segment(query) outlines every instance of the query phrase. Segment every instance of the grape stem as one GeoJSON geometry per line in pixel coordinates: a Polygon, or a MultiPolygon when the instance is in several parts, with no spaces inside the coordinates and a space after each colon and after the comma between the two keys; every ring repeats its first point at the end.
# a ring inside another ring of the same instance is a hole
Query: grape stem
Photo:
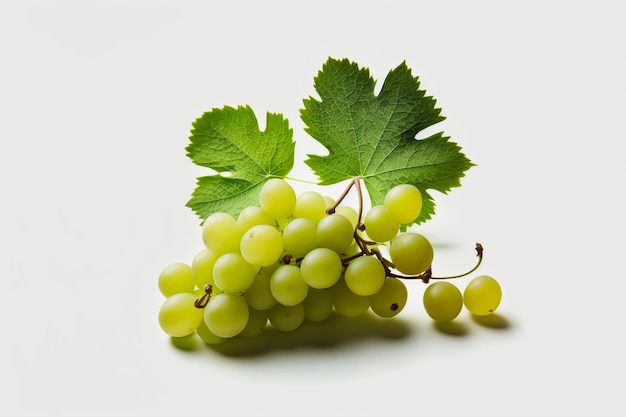
{"type": "Polygon", "coordinates": [[[392,271],[394,267],[393,263],[384,257],[378,249],[369,247],[379,244],[377,242],[369,241],[363,238],[359,232],[365,231],[365,226],[362,222],[363,202],[363,196],[360,177],[354,177],[348,183],[346,187],[333,206],[327,209],[327,214],[333,214],[336,209],[349,193],[353,186],[356,188],[359,206],[358,209],[358,216],[357,227],[355,228],[354,235],[355,240],[360,249],[359,253],[342,260],[344,267],[352,260],[364,255],[377,257],[383,266],[388,277],[401,279],[422,280],[425,284],[432,280],[441,280],[458,278],[466,276],[472,273],[479,267],[482,262],[483,256],[483,245],[477,242],[475,248],[476,249],[478,260],[474,267],[463,273],[455,275],[439,277],[432,275],[432,267],[418,275],[413,276],[398,274],[392,271]]]}
{"type": "Polygon", "coordinates": [[[194,306],[197,308],[201,309],[205,308],[209,301],[211,297],[212,291],[212,285],[208,284],[206,284],[204,288],[204,294],[194,302],[194,306]]]}

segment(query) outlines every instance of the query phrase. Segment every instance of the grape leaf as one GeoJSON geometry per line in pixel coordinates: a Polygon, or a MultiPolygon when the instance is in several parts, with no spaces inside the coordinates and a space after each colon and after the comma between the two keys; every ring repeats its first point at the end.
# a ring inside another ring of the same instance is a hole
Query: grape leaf
{"type": "Polygon", "coordinates": [[[192,123],[190,142],[186,148],[187,155],[195,164],[215,170],[215,174],[197,178],[197,186],[187,204],[203,221],[212,213],[219,211],[229,213],[236,218],[244,207],[258,205],[258,195],[263,183],[269,178],[286,176],[293,167],[295,144],[293,140],[293,131],[289,126],[288,121],[280,114],[267,112],[265,131],[260,131],[257,119],[252,109],[248,106],[231,107],[226,105],[220,109],[216,109],[206,112],[192,123]]]}
{"type": "Polygon", "coordinates": [[[319,95],[320,100],[310,97],[302,101],[305,107],[299,111],[307,133],[329,150],[327,155],[308,154],[305,162],[319,178],[319,185],[329,185],[356,177],[362,178],[369,195],[372,205],[382,204],[386,190],[398,184],[404,183],[413,184],[422,192],[424,204],[422,211],[415,223],[421,223],[431,218],[434,213],[434,200],[428,190],[436,190],[445,194],[453,187],[460,187],[460,179],[468,169],[474,165],[461,151],[460,147],[440,132],[419,140],[415,136],[423,130],[445,119],[437,108],[435,100],[420,89],[419,79],[413,76],[405,61],[389,72],[378,94],[374,92],[376,81],[371,77],[368,68],[362,68],[347,59],[340,60],[329,58],[315,78],[314,87],[319,95]]]}

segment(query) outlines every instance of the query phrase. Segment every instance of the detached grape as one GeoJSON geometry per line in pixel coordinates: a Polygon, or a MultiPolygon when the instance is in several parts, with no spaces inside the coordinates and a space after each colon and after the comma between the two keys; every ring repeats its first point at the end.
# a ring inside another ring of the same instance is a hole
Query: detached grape
{"type": "Polygon", "coordinates": [[[462,295],[459,289],[454,285],[448,282],[436,282],[428,286],[425,291],[423,297],[423,302],[426,312],[433,320],[441,322],[448,322],[456,318],[462,309],[463,304],[462,295]]]}
{"type": "Polygon", "coordinates": [[[491,314],[497,309],[500,303],[502,295],[501,287],[497,281],[490,276],[482,275],[471,280],[466,287],[463,294],[465,307],[473,314],[479,316],[483,316],[491,314]]]}

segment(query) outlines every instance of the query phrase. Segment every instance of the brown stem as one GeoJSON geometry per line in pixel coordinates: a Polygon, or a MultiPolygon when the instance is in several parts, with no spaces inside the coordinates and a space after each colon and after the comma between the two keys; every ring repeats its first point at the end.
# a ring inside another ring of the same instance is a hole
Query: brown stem
{"type": "Polygon", "coordinates": [[[408,276],[404,275],[396,274],[388,270],[387,276],[402,279],[419,279],[426,283],[427,283],[431,280],[441,280],[459,278],[468,275],[476,270],[480,265],[482,261],[483,257],[483,247],[480,243],[476,243],[476,249],[478,260],[474,267],[467,271],[463,273],[456,275],[442,277],[438,277],[432,276],[432,269],[430,268],[424,272],[418,275],[412,276],[408,276]]]}
{"type": "Polygon", "coordinates": [[[199,298],[195,300],[194,305],[196,308],[203,309],[208,303],[211,297],[212,291],[212,286],[208,283],[204,288],[205,293],[199,298]]]}
{"type": "Polygon", "coordinates": [[[347,186],[342,193],[333,206],[330,207],[326,210],[327,214],[332,214],[334,213],[336,209],[345,198],[349,192],[353,185],[354,186],[357,182],[358,183],[360,178],[356,177],[351,179],[347,186]]]}

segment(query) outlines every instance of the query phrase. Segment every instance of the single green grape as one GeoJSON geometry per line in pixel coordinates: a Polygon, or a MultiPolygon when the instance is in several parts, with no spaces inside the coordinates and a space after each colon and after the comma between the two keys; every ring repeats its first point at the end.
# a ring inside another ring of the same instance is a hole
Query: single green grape
{"type": "Polygon", "coordinates": [[[431,267],[434,255],[434,250],[427,238],[420,234],[411,232],[407,232],[397,236],[390,242],[389,253],[392,262],[397,270],[404,274],[415,275],[422,273],[431,267]]]}
{"type": "Polygon", "coordinates": [[[303,218],[295,218],[286,225],[282,234],[284,250],[285,253],[290,255],[295,259],[303,258],[307,253],[316,248],[317,230],[316,224],[311,219],[303,218]]]}
{"type": "Polygon", "coordinates": [[[326,320],[331,314],[333,310],[333,294],[331,289],[318,289],[310,287],[306,297],[302,304],[304,308],[305,315],[305,319],[314,322],[320,322],[326,320]]]}
{"type": "Polygon", "coordinates": [[[259,197],[260,207],[273,218],[278,221],[282,221],[292,215],[296,202],[296,195],[294,190],[291,185],[282,179],[276,178],[272,178],[265,182],[260,190],[259,197]]]}
{"type": "Polygon", "coordinates": [[[247,290],[252,284],[260,268],[247,262],[243,256],[239,253],[227,253],[220,256],[215,262],[213,270],[213,278],[215,285],[225,292],[230,293],[241,293],[247,290]]]}
{"type": "Polygon", "coordinates": [[[204,310],[204,320],[209,330],[215,335],[222,338],[231,338],[241,333],[247,324],[249,316],[249,308],[243,296],[239,294],[226,293],[222,293],[211,297],[204,310]]]}
{"type": "Polygon", "coordinates": [[[302,260],[300,264],[301,273],[304,280],[311,287],[320,289],[332,287],[339,279],[343,270],[342,260],[337,253],[331,249],[325,248],[316,248],[308,253],[302,260]]]}
{"type": "Polygon", "coordinates": [[[222,254],[230,252],[238,252],[242,233],[234,217],[227,213],[221,212],[217,212],[210,215],[204,222],[202,228],[202,238],[206,247],[218,254],[222,254]]]}
{"type": "Polygon", "coordinates": [[[266,326],[268,321],[268,315],[267,311],[256,310],[252,308],[249,308],[249,318],[247,323],[243,330],[239,334],[238,336],[248,338],[255,337],[261,334],[266,326]]]}
{"type": "Polygon", "coordinates": [[[500,285],[492,276],[482,275],[476,277],[469,282],[464,291],[463,295],[465,307],[473,314],[479,316],[485,316],[493,313],[498,307],[501,301],[502,293],[500,285]]]}
{"type": "Polygon", "coordinates": [[[241,254],[246,261],[253,265],[261,267],[269,266],[277,262],[283,253],[283,238],[281,233],[276,227],[264,224],[253,226],[243,234],[240,244],[240,250],[241,254]]]}
{"type": "Polygon", "coordinates": [[[323,197],[325,201],[326,209],[328,209],[334,206],[335,205],[335,201],[332,197],[325,195],[323,197]]]}
{"type": "Polygon", "coordinates": [[[280,304],[278,304],[268,311],[268,318],[273,327],[282,332],[290,332],[299,328],[302,324],[304,320],[304,308],[302,304],[298,304],[293,306],[287,306],[280,304]]]}
{"type": "Polygon", "coordinates": [[[303,280],[300,268],[294,265],[282,265],[276,269],[271,277],[270,282],[270,289],[273,296],[279,304],[289,306],[300,304],[305,298],[308,291],[308,284],[303,280]]]}
{"type": "Polygon", "coordinates": [[[353,230],[355,230],[358,224],[358,213],[353,207],[345,205],[340,205],[335,208],[335,214],[339,214],[347,218],[350,222],[353,230]]]}
{"type": "Polygon", "coordinates": [[[332,288],[334,309],[340,314],[347,317],[357,317],[366,313],[370,306],[370,297],[358,295],[351,291],[346,284],[344,279],[340,279],[332,288]]]}
{"type": "Polygon", "coordinates": [[[168,297],[174,294],[184,292],[193,292],[195,285],[191,268],[188,264],[181,262],[176,262],[168,265],[162,270],[158,278],[158,286],[161,293],[166,297],[168,297]]]}
{"type": "Polygon", "coordinates": [[[307,218],[316,223],[327,215],[326,210],[326,202],[323,196],[317,192],[313,191],[305,191],[297,197],[295,206],[293,212],[293,216],[296,218],[307,218]]]}
{"type": "Polygon", "coordinates": [[[454,320],[459,314],[463,305],[463,298],[460,290],[454,285],[448,282],[440,281],[429,285],[424,292],[423,297],[423,301],[424,307],[428,315],[434,320],[440,322],[448,322],[454,320]]]}
{"type": "Polygon", "coordinates": [[[349,263],[345,271],[345,282],[349,289],[357,295],[366,296],[373,295],[381,289],[385,281],[386,276],[386,272],[380,260],[373,256],[360,256],[349,263]]]}
{"type": "Polygon", "coordinates": [[[220,255],[213,251],[207,248],[204,248],[195,255],[192,261],[191,267],[193,279],[197,288],[203,290],[207,284],[214,285],[213,274],[213,268],[216,261],[220,255]]]}
{"type": "Polygon", "coordinates": [[[244,233],[252,227],[258,225],[264,224],[265,225],[276,226],[276,220],[266,212],[260,207],[254,206],[250,206],[243,209],[240,213],[237,219],[237,223],[241,231],[244,233]]]}
{"type": "Polygon", "coordinates": [[[202,310],[195,307],[194,303],[198,297],[193,292],[185,293],[181,292],[172,295],[166,298],[161,306],[158,317],[160,326],[164,332],[173,337],[184,337],[194,332],[202,319],[202,310]]]}
{"type": "Polygon", "coordinates": [[[411,223],[417,219],[422,209],[422,196],[420,191],[415,186],[408,184],[401,184],[394,187],[388,191],[384,198],[384,205],[388,207],[394,214],[400,223],[405,224],[411,223]]]}
{"type": "Polygon", "coordinates": [[[338,214],[333,214],[322,218],[317,225],[316,236],[317,246],[331,249],[340,254],[346,252],[354,240],[354,229],[348,219],[342,215],[338,214]]]}
{"type": "Polygon", "coordinates": [[[384,205],[378,205],[370,208],[365,217],[363,222],[365,226],[365,232],[369,238],[376,242],[380,243],[389,241],[397,235],[399,228],[399,221],[388,207],[384,205]]]}
{"type": "Polygon", "coordinates": [[[262,272],[256,276],[252,284],[244,293],[244,297],[249,306],[257,310],[268,310],[278,303],[271,293],[270,284],[271,276],[262,272]]]}
{"type": "Polygon", "coordinates": [[[386,278],[384,283],[381,289],[370,297],[371,310],[380,317],[385,318],[390,318],[395,316],[402,311],[406,304],[408,297],[408,292],[406,286],[400,279],[394,278],[386,278]]]}

